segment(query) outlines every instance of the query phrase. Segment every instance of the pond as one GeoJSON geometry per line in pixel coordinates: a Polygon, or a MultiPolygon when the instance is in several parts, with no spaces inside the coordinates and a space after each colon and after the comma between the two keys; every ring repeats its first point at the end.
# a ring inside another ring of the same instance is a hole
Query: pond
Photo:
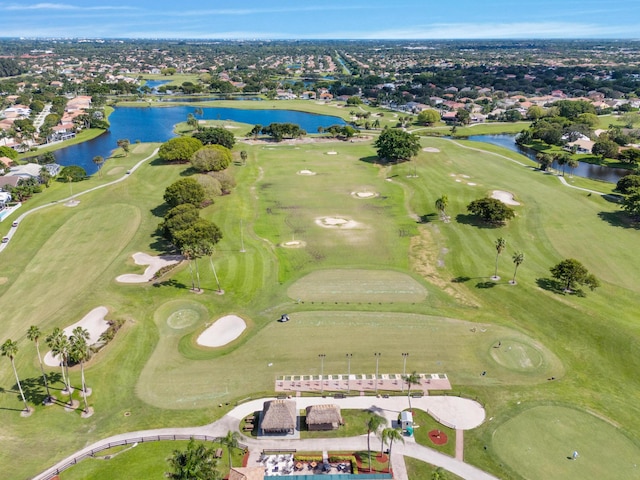
{"type": "MultiPolygon", "coordinates": [[[[57,163],[64,165],[78,165],[84,168],[89,175],[98,171],[92,160],[97,155],[107,158],[115,148],[118,139],[129,139],[132,144],[137,141],[144,142],[163,142],[175,136],[173,130],[175,124],[186,121],[188,114],[194,114],[195,108],[191,106],[175,106],[170,107],[117,107],[109,118],[111,128],[97,138],[53,152],[57,163]]],[[[316,133],[319,127],[326,128],[335,124],[345,125],[345,121],[338,117],[287,110],[247,110],[231,108],[203,107],[203,115],[197,115],[196,118],[210,120],[226,120],[244,123],[251,125],[259,124],[267,126],[271,123],[293,123],[310,133],[316,133]]],[[[234,131],[243,135],[247,132],[243,128],[234,131]]]]}
{"type": "MultiPolygon", "coordinates": [[[[631,173],[629,170],[609,167],[580,162],[579,166],[571,172],[574,175],[591,179],[615,183],[622,177],[631,173]]],[[[535,161],[537,152],[535,150],[517,145],[515,141],[515,135],[503,134],[497,135],[478,135],[466,137],[469,140],[491,144],[503,147],[526,156],[535,161]]],[[[562,170],[562,167],[558,165],[554,162],[552,167],[558,170],[562,170]]]]}

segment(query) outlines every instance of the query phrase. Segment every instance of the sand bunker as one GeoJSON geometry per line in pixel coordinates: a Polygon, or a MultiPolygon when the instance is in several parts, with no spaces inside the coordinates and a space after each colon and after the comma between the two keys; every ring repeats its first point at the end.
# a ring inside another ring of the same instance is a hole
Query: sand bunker
{"type": "Polygon", "coordinates": [[[211,347],[219,347],[227,344],[239,337],[246,328],[246,324],[243,319],[235,315],[228,315],[219,319],[212,325],[199,335],[197,339],[197,344],[202,346],[211,347]]]}
{"type": "Polygon", "coordinates": [[[425,152],[434,153],[438,153],[441,151],[437,148],[433,147],[426,147],[422,149],[425,152]]]}
{"type": "Polygon", "coordinates": [[[286,242],[285,242],[279,245],[282,247],[289,248],[302,248],[306,246],[306,242],[298,240],[294,240],[286,242]]]}
{"type": "Polygon", "coordinates": [[[299,175],[304,175],[309,176],[316,175],[316,173],[312,171],[308,170],[301,170],[296,173],[299,175]]]}
{"type": "Polygon", "coordinates": [[[115,280],[121,283],[144,283],[149,281],[153,278],[157,271],[166,266],[179,263],[183,258],[177,255],[152,256],[142,252],[138,252],[132,255],[136,265],[148,265],[143,274],[126,274],[118,276],[115,280]]]}
{"type": "Polygon", "coordinates": [[[516,206],[521,204],[514,200],[514,195],[509,192],[498,190],[494,190],[492,193],[491,198],[497,199],[504,203],[508,205],[512,205],[516,206]]]}
{"type": "MultiPolygon", "coordinates": [[[[101,306],[92,310],[79,321],[67,327],[63,330],[66,336],[70,337],[74,329],[79,326],[89,331],[89,335],[88,344],[91,345],[98,343],[100,336],[109,328],[109,323],[104,319],[108,313],[108,308],[101,306]]],[[[60,365],[60,359],[49,351],[44,358],[44,363],[48,366],[54,367],[60,365]]]]}
{"type": "Polygon", "coordinates": [[[358,226],[358,222],[342,218],[332,217],[320,217],[315,220],[315,223],[320,226],[327,228],[332,228],[347,229],[354,228],[358,226]]]}
{"type": "Polygon", "coordinates": [[[330,151],[325,153],[327,153],[327,155],[337,155],[338,152],[334,151],[330,151]]]}
{"type": "Polygon", "coordinates": [[[472,186],[476,186],[477,184],[473,182],[468,182],[467,185],[472,186]]]}
{"type": "Polygon", "coordinates": [[[351,194],[354,198],[363,199],[373,198],[378,196],[378,193],[374,192],[371,192],[366,191],[362,192],[351,192],[351,194]]]}

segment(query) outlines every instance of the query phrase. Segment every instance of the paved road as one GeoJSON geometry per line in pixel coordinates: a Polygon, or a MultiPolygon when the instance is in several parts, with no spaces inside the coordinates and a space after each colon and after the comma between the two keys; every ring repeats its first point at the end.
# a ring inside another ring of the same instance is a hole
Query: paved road
{"type": "MultiPolygon", "coordinates": [[[[217,437],[225,436],[229,430],[237,431],[241,419],[257,410],[261,410],[265,399],[259,399],[239,405],[218,421],[201,427],[169,428],[124,433],[100,440],[71,455],[34,478],[40,480],[78,456],[113,442],[158,435],[207,435],[217,437]]],[[[258,438],[242,437],[241,442],[246,444],[252,453],[249,466],[257,466],[255,453],[267,449],[326,450],[367,450],[367,435],[357,437],[296,440],[292,439],[258,438]]],[[[494,477],[473,466],[415,443],[412,439],[406,439],[404,444],[396,442],[393,447],[393,454],[408,456],[446,469],[465,479],[474,480],[498,480],[494,477]]],[[[320,397],[296,397],[297,408],[303,408],[308,405],[335,402],[343,408],[373,409],[388,418],[395,420],[398,412],[408,406],[405,398],[397,397],[386,399],[362,396],[343,399],[328,399],[320,397]]],[[[465,422],[468,428],[478,420],[479,411],[484,416],[484,409],[474,401],[452,397],[425,397],[421,399],[412,399],[412,406],[421,409],[428,403],[419,401],[438,398],[441,405],[441,414],[448,415],[441,419],[450,422],[465,422]]],[[[402,480],[406,479],[406,470],[402,468],[398,459],[398,478],[402,480]]]]}
{"type": "MultiPolygon", "coordinates": [[[[115,180],[89,189],[58,201],[36,207],[24,213],[14,220],[12,222],[17,220],[20,224],[23,219],[34,212],[56,205],[63,204],[66,202],[74,200],[83,195],[118,183],[124,181],[145,162],[155,157],[159,149],[157,147],[149,156],[141,160],[128,170],[129,174],[126,174],[115,180]]],[[[9,242],[5,243],[0,243],[0,253],[9,245],[11,239],[17,230],[18,227],[12,227],[6,236],[9,237],[9,242]]]]}

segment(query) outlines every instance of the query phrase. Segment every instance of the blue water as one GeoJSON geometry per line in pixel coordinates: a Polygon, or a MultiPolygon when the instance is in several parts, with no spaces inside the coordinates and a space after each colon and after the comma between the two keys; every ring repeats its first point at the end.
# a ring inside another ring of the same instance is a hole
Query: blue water
{"type": "Polygon", "coordinates": [[[163,85],[167,84],[171,82],[170,80],[147,80],[145,84],[145,86],[146,86],[153,90],[157,91],[157,88],[163,85]]]}
{"type": "MultiPolygon", "coordinates": [[[[91,159],[99,155],[107,158],[116,147],[117,139],[129,139],[132,144],[137,141],[146,142],[163,142],[175,136],[173,132],[174,125],[187,120],[187,115],[194,112],[194,106],[176,106],[174,107],[148,107],[136,108],[124,107],[116,108],[109,119],[111,125],[110,129],[95,139],[68,147],[54,152],[56,162],[62,165],[78,165],[84,168],[89,175],[95,173],[98,169],[91,159]]],[[[265,126],[271,123],[293,123],[310,133],[316,133],[319,126],[324,128],[337,124],[344,125],[342,118],[287,110],[247,110],[228,108],[204,107],[202,116],[198,115],[197,119],[222,120],[229,120],[253,125],[260,124],[265,126]]],[[[242,135],[246,132],[239,130],[242,135]]]]}
{"type": "MultiPolygon", "coordinates": [[[[565,165],[565,173],[592,179],[615,183],[622,177],[629,174],[629,170],[598,165],[582,162],[571,173],[565,165]]],[[[502,134],[496,135],[478,135],[466,137],[470,140],[501,146],[518,153],[522,154],[535,161],[537,152],[531,149],[517,145],[515,141],[515,135],[502,134]]],[[[552,168],[561,171],[563,167],[558,165],[554,161],[552,168]]]]}

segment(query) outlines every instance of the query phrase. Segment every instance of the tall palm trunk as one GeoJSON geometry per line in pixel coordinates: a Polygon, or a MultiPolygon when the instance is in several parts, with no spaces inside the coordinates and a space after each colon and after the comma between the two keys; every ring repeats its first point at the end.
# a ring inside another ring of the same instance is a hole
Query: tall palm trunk
{"type": "Polygon", "coordinates": [[[210,264],[211,267],[217,284],[218,289],[218,293],[222,291],[218,276],[214,265],[211,256],[209,256],[210,264]]]}
{"type": "Polygon", "coordinates": [[[391,457],[393,441],[393,436],[391,436],[390,439],[389,451],[388,460],[388,464],[387,469],[390,473],[391,472],[390,468],[391,462],[391,457]]]}
{"type": "Polygon", "coordinates": [[[192,283],[192,290],[195,291],[195,281],[193,273],[193,269],[191,259],[189,259],[189,267],[192,283]]]}
{"type": "Polygon", "coordinates": [[[41,371],[43,376],[44,383],[47,394],[46,402],[47,400],[47,402],[51,401],[51,396],[47,378],[46,374],[44,370],[43,364],[40,351],[39,348],[39,343],[36,341],[35,343],[39,362],[41,371]]]}
{"type": "Polygon", "coordinates": [[[85,406],[84,412],[87,413],[89,412],[89,409],[87,401],[87,392],[85,379],[84,370],[84,361],[82,360],[80,361],[81,369],[81,374],[82,390],[83,398],[85,406]]]}
{"type": "Polygon", "coordinates": [[[196,274],[197,285],[198,287],[198,291],[201,291],[200,277],[199,273],[199,269],[197,260],[197,256],[196,258],[194,258],[196,274]]]}
{"type": "Polygon", "coordinates": [[[23,390],[22,389],[15,364],[14,358],[12,356],[10,359],[14,372],[16,380],[19,390],[21,397],[25,406],[25,411],[29,412],[29,407],[26,401],[23,390]]]}

